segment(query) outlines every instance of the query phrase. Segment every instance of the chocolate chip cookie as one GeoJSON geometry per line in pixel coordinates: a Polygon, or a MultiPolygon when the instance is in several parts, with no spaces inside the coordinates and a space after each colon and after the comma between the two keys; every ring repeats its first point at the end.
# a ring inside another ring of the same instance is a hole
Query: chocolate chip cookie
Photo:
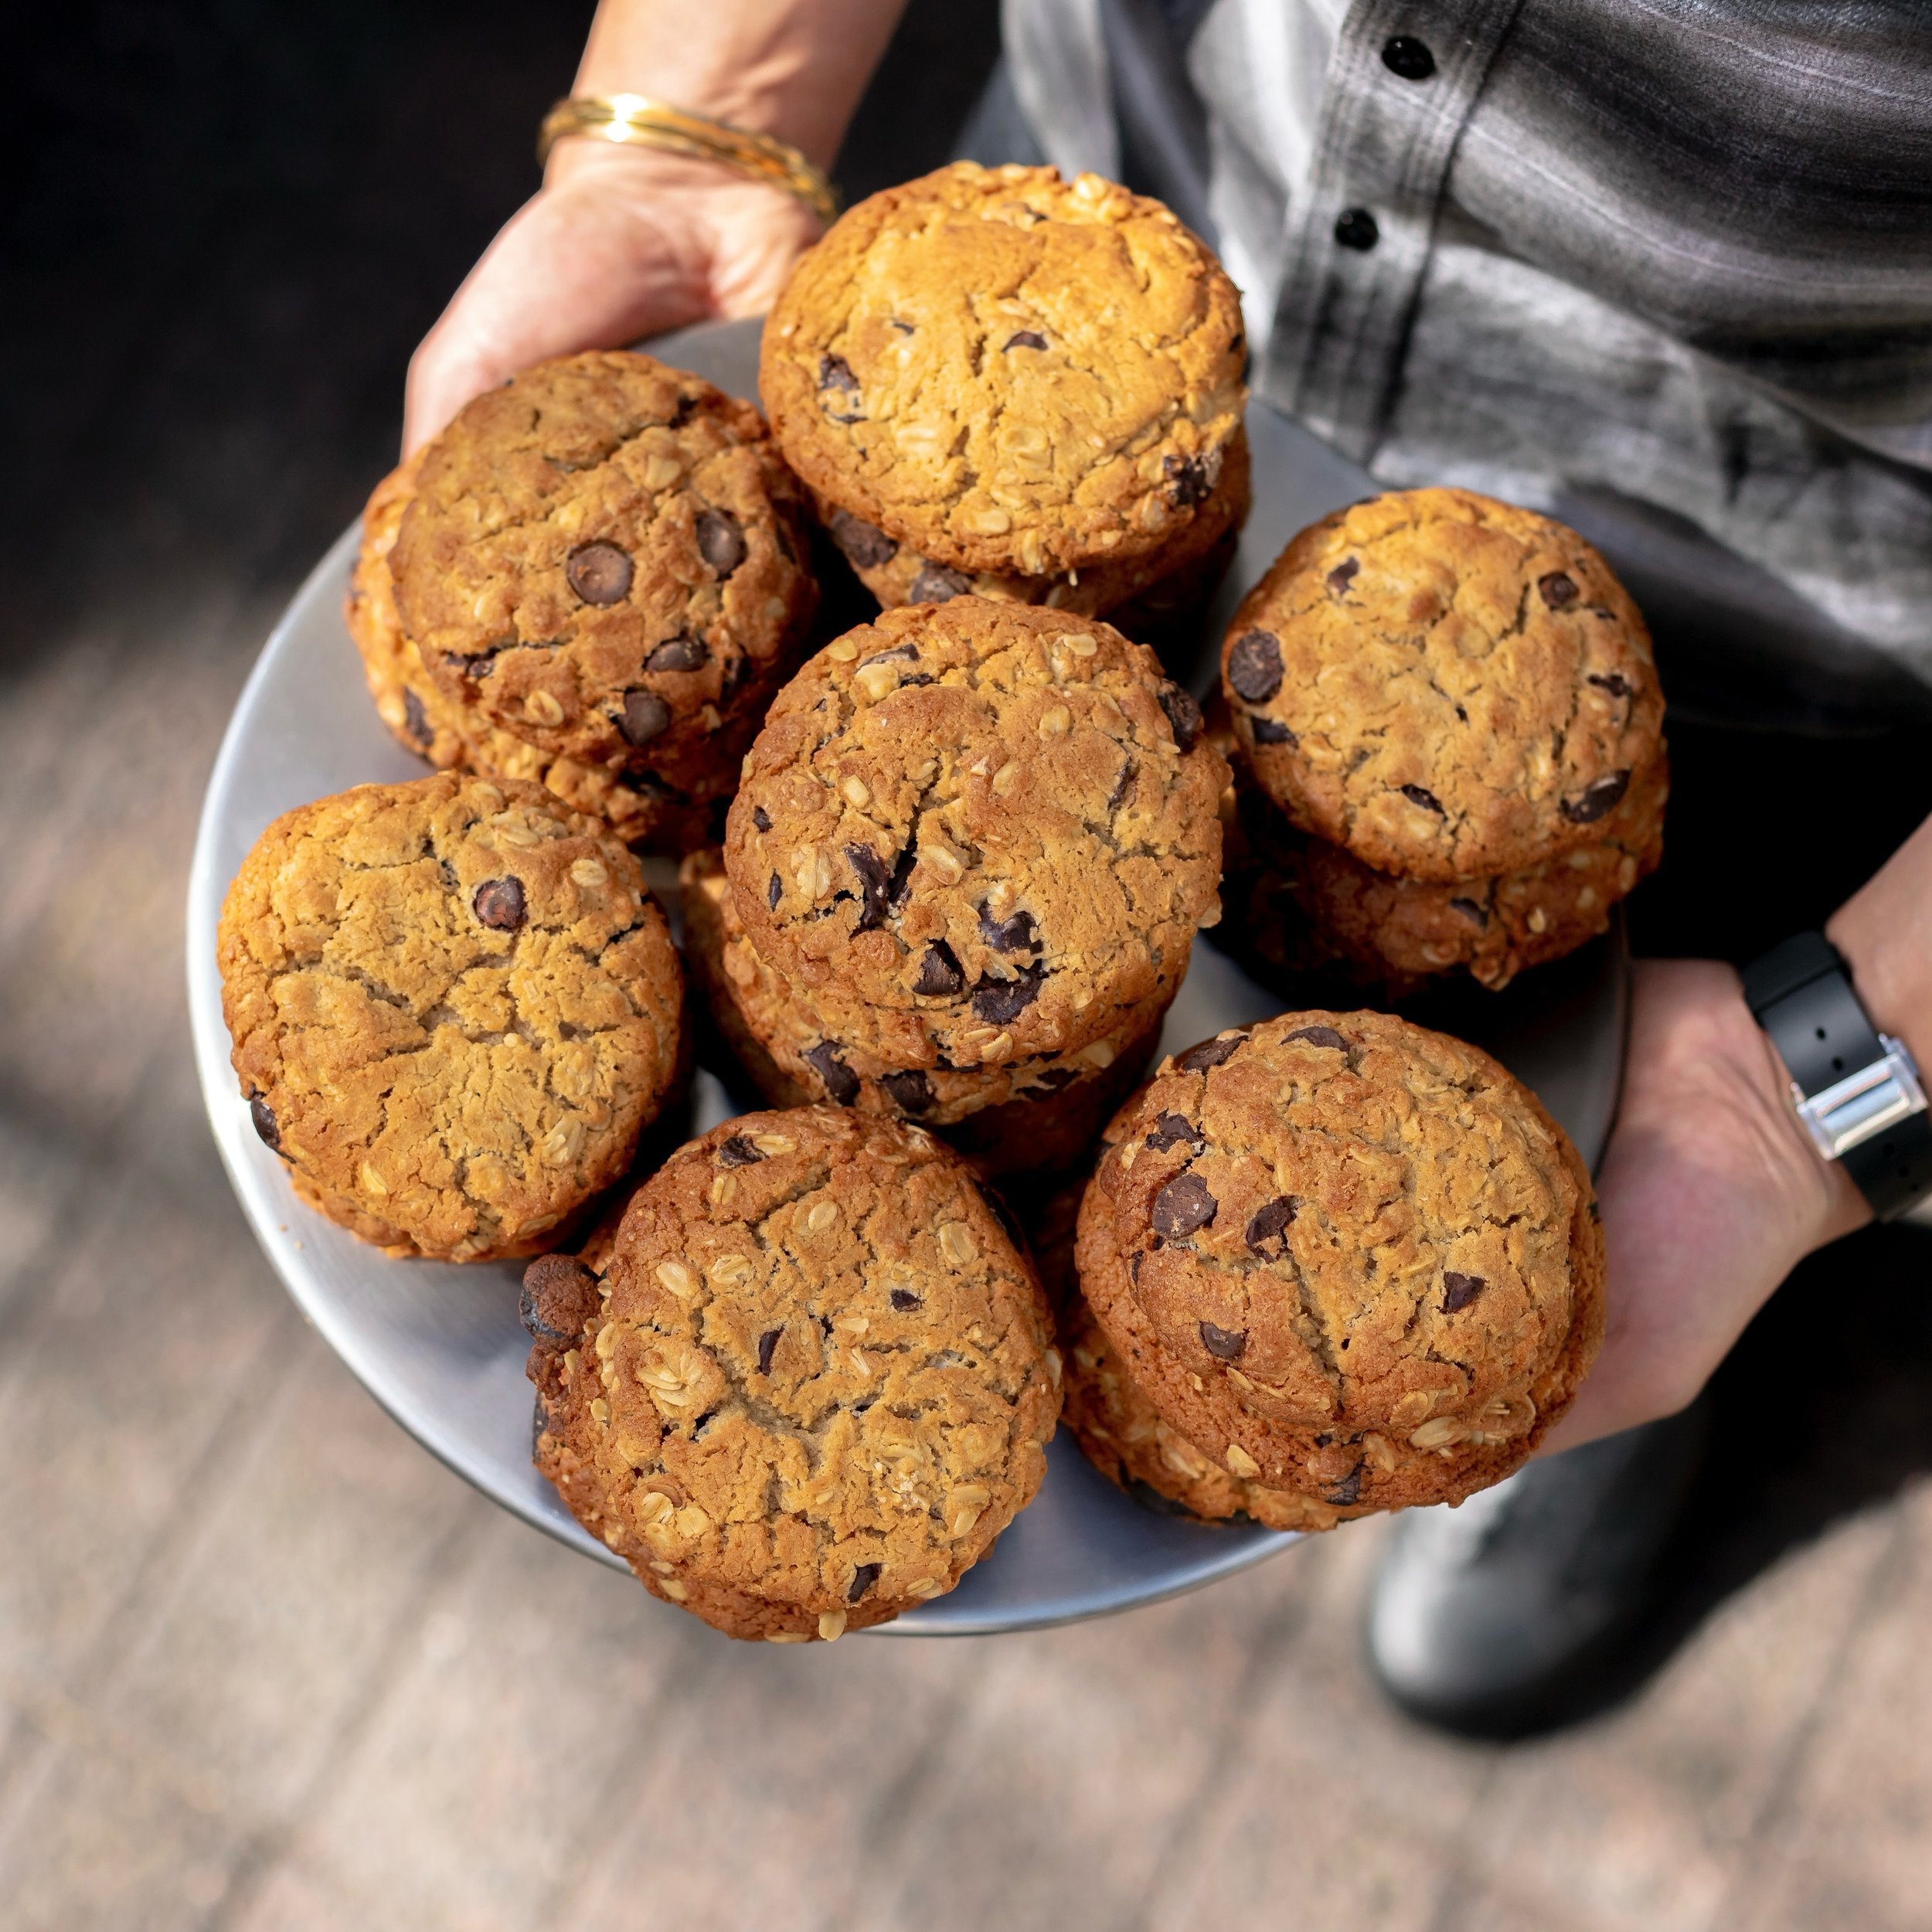
{"type": "Polygon", "coordinates": [[[711,849],[689,855],[680,872],[686,963],[719,1030],[767,1100],[786,1106],[825,1100],[914,1121],[940,1132],[984,1175],[1057,1169],[1079,1161],[1145,1070],[1158,1039],[1165,1006],[1131,1011],[1114,1036],[1090,1042],[1065,1056],[1032,1056],[975,1068],[901,1069],[827,1035],[747,942],[731,900],[719,854],[711,849]]]}
{"type": "MultiPolygon", "coordinates": [[[[1668,791],[1668,757],[1661,749],[1587,841],[1538,866],[1490,878],[1439,882],[1396,878],[1372,869],[1339,847],[1295,833],[1246,783],[1242,785],[1246,858],[1240,882],[1223,889],[1243,906],[1250,929],[1281,903],[1272,886],[1284,886],[1324,951],[1350,963],[1363,983],[1379,984],[1398,995],[1459,967],[1491,990],[1502,990],[1522,970],[1565,956],[1606,930],[1615,906],[1661,862],[1664,808],[1668,791]]],[[[1293,939],[1284,934],[1275,943],[1283,954],[1294,951],[1293,939]]]]}
{"type": "Polygon", "coordinates": [[[540,364],[470,403],[427,451],[389,560],[400,622],[430,679],[451,705],[539,750],[699,802],[726,794],[770,696],[795,665],[816,601],[815,585],[805,567],[802,498],[753,410],[692,376],[637,354],[593,352],[540,364]]]}
{"type": "Polygon", "coordinates": [[[629,1165],[642,1128],[655,1117],[679,1072],[682,981],[666,923],[629,851],[596,821],[568,812],[543,788],[448,773],[400,785],[366,785],[284,814],[259,838],[230,888],[219,926],[219,956],[233,1062],[259,1135],[287,1165],[298,1193],[332,1219],[393,1252],[466,1261],[531,1253],[629,1165]]]}
{"type": "Polygon", "coordinates": [[[1240,740],[1262,787],[1294,825],[1383,872],[1413,880],[1457,882],[1529,869],[1590,842],[1660,751],[1662,704],[1648,634],[1634,604],[1594,548],[1553,519],[1461,490],[1427,489],[1386,495],[1332,515],[1300,534],[1243,603],[1224,639],[1222,676],[1240,740]]]}
{"type": "Polygon", "coordinates": [[[1164,1422],[1232,1475],[1349,1512],[1457,1500],[1518,1467],[1566,1406],[1601,1340],[1603,1245],[1588,1177],[1573,1148],[1533,1097],[1493,1060],[1468,1045],[1383,1014],[1312,1012],[1226,1033],[1167,1061],[1108,1130],[1111,1145],[1082,1205],[1077,1265],[1089,1305],[1164,1422]]]}
{"type": "Polygon", "coordinates": [[[963,597],[936,607],[907,607],[850,632],[812,658],[777,701],[750,755],[728,818],[724,860],[736,917],[752,948],[828,1036],[903,1071],[983,1068],[1075,1049],[1116,1036],[1130,1012],[1165,1004],[1185,975],[1195,927],[1218,917],[1219,798],[1227,768],[1202,736],[1200,711],[1149,652],[1102,624],[1044,608],[963,597]]]}
{"type": "Polygon", "coordinates": [[[362,543],[345,604],[345,618],[379,714],[399,741],[440,769],[462,768],[488,778],[540,783],[570,808],[601,819],[624,842],[659,851],[682,852],[706,835],[707,813],[703,805],[675,793],[648,773],[628,775],[546,751],[492,725],[478,704],[447,696],[430,678],[397,614],[389,560],[425,451],[420,450],[379,483],[363,512],[362,543]]]}
{"type": "Polygon", "coordinates": [[[1236,488],[1220,489],[1242,433],[1243,342],[1238,294],[1210,251],[1162,205],[1088,174],[1064,182],[1053,169],[957,164],[872,197],[850,210],[800,262],[769,317],[763,340],[760,384],[781,447],[834,520],[833,532],[862,571],[888,571],[903,550],[902,575],[879,580],[912,602],[933,600],[947,572],[1083,588],[1087,574],[1169,550],[1192,524],[1208,526],[1205,550],[1239,519],[1236,488]]]}
{"type": "Polygon", "coordinates": [[[628,1561],[648,1589],[733,1636],[782,1642],[835,1638],[948,1591],[1037,1491],[1060,1403],[1060,1365],[1039,1284],[961,1161],[920,1129],[835,1107],[743,1115],[680,1150],[633,1197],[600,1277],[561,1257],[536,1263],[526,1278],[526,1309],[536,1343],[529,1362],[543,1417],[536,1459],[579,1520],[628,1561]]]}

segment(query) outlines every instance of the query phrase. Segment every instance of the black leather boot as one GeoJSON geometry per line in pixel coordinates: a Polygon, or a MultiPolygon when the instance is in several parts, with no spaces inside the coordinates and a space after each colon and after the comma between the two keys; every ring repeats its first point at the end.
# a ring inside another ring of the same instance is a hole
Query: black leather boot
{"type": "Polygon", "coordinates": [[[1368,1614],[1368,1647],[1373,1672],[1393,1701],[1418,1720],[1468,1735],[1507,1738],[1556,1726],[1610,1701],[1656,1592],[1661,1560],[1685,1506],[1701,1457],[1706,1406],[1702,1399],[1682,1413],[1538,1462],[1460,1505],[1413,1511],[1398,1518],[1376,1577],[1368,1614]]]}

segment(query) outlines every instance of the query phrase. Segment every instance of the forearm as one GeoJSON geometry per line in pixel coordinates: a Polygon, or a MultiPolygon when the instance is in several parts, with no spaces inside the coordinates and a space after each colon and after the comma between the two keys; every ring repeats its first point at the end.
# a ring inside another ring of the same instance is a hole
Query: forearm
{"type": "Polygon", "coordinates": [[[1827,935],[1845,957],[1861,999],[1877,1028],[1903,1040],[1923,1071],[1932,1071],[1932,817],[1929,817],[1870,882],[1847,902],[1827,924],[1827,935]]]}
{"type": "MultiPolygon", "coordinates": [[[[573,89],[580,96],[636,92],[774,135],[798,147],[820,167],[829,167],[855,107],[903,9],[905,0],[716,0],[709,6],[689,0],[600,0],[573,89]]],[[[560,142],[552,165],[568,170],[592,142],[560,142]]]]}

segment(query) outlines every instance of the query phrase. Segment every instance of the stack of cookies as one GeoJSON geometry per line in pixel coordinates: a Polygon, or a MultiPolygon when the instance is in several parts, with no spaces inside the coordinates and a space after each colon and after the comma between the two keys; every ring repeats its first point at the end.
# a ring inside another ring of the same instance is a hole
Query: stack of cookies
{"type": "Polygon", "coordinates": [[[957,1156],[920,1130],[837,1107],[740,1116],[677,1152],[634,1196],[604,1253],[536,1262],[526,1275],[525,1318],[535,1340],[528,1370],[539,1391],[536,1461],[580,1522],[630,1563],[647,1588],[733,1636],[784,1643],[833,1639],[948,1591],[1038,1489],[1060,1403],[1060,1361],[1035,1274],[957,1156]]]}
{"type": "Polygon", "coordinates": [[[1336,958],[1396,992],[1458,967],[1494,988],[1525,968],[1562,956],[1604,929],[1614,906],[1659,861],[1668,780],[1661,695],[1647,630],[1633,602],[1595,549],[1553,519],[1457,489],[1387,494],[1331,516],[1300,534],[1243,603],[1223,645],[1223,686],[1232,719],[1246,862],[1234,896],[1257,951],[1281,959],[1336,958]],[[1290,896],[1311,930],[1301,936],[1278,930],[1290,896]]]}
{"type": "Polygon", "coordinates": [[[1576,1151],[1532,1096],[1486,1054],[1387,1015],[1311,1012],[1226,1033],[1167,1061],[1109,1128],[1107,1151],[1080,1206],[1077,1257],[1083,1301],[1069,1334],[1067,1420],[1091,1459],[1114,1478],[1209,1518],[1242,1514],[1279,1529],[1319,1529],[1369,1512],[1460,1499],[1519,1467],[1568,1404],[1601,1340],[1604,1251],[1590,1181],[1576,1151]]]}
{"type": "Polygon", "coordinates": [[[770,699],[801,657],[818,595],[807,566],[802,496],[755,411],[694,376],[636,354],[589,352],[540,364],[469,403],[440,435],[379,485],[370,501],[346,615],[380,714],[400,740],[437,766],[543,784],[571,808],[599,815],[625,841],[675,853],[704,836],[770,699]]]}
{"type": "Polygon", "coordinates": [[[1213,253],[1163,206],[1090,174],[1065,183],[1054,169],[959,164],[873,196],[849,212],[801,261],[767,321],[760,384],[780,447],[810,489],[822,521],[883,607],[937,601],[965,594],[1106,616],[1134,636],[1199,602],[1226,568],[1250,499],[1240,298],[1213,253]]]}
{"type": "Polygon", "coordinates": [[[1219,916],[1220,832],[1216,811],[1227,768],[1202,736],[1199,710],[1152,655],[1105,624],[1050,608],[965,597],[889,611],[819,652],[780,696],[747,761],[721,855],[686,862],[685,897],[689,954],[719,1023],[768,1097],[783,1103],[823,1098],[944,1129],[988,1173],[1077,1159],[1138,1074],[1187,969],[1195,929],[1219,916]]]}
{"type": "Polygon", "coordinates": [[[286,1163],[298,1195],[331,1219],[393,1253],[471,1262],[528,1253],[563,1239],[583,1209],[630,1167],[642,1131],[659,1113],[681,1073],[682,979],[667,924],[628,849],[599,821],[571,812],[542,786],[447,773],[399,785],[368,785],[289,811],[263,832],[230,888],[219,926],[219,957],[232,1058],[259,1136],[286,1163]]]}

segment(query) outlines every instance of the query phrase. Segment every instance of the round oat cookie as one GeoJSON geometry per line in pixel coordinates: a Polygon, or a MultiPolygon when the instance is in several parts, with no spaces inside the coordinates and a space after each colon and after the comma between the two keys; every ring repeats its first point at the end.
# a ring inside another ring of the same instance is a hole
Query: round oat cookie
{"type": "Polygon", "coordinates": [[[451,772],[401,784],[363,786],[284,814],[257,840],[226,895],[217,944],[233,1062],[260,1136],[288,1165],[298,1193],[334,1220],[393,1252],[467,1261],[530,1253],[623,1171],[679,1073],[682,980],[663,913],[644,887],[638,862],[614,837],[534,785],[492,783],[451,772]]]}
{"type": "Polygon", "coordinates": [[[1043,608],[966,598],[888,612],[820,651],[779,697],[750,755],[728,819],[724,859],[736,914],[750,944],[829,1036],[902,1070],[974,1068],[1074,1050],[1115,1034],[1125,1013],[1169,1001],[1185,972],[1194,929],[1217,916],[1220,838],[1216,805],[1227,767],[1202,736],[1199,709],[1152,655],[1103,624],[1043,608]]]}
{"type": "Polygon", "coordinates": [[[948,1591],[1039,1488],[1060,1403],[1060,1366],[1043,1294],[1030,1267],[960,1159],[920,1130],[835,1107],[742,1115],[681,1149],[633,1196],[598,1284],[554,1259],[534,1264],[526,1284],[537,1345],[529,1362],[543,1414],[536,1460],[581,1523],[628,1561],[647,1587],[732,1635],[784,1642],[838,1637],[948,1591]]]}
{"type": "Polygon", "coordinates": [[[1587,1174],[1568,1141],[1529,1091],[1478,1049],[1384,1014],[1298,1012],[1218,1037],[1168,1061],[1108,1129],[1111,1148],[1083,1204],[1078,1267],[1089,1304],[1166,1422],[1231,1473],[1345,1507],[1390,1508],[1454,1499],[1498,1480],[1523,1461],[1569,1403],[1601,1338],[1603,1245],[1587,1174]],[[1144,1314],[1155,1348],[1137,1357],[1122,1297],[1144,1314]]]}
{"type": "Polygon", "coordinates": [[[978,1068],[900,1069],[828,1036],[750,947],[737,920],[719,852],[711,849],[690,854],[680,871],[686,964],[719,1030],[763,1095],[776,1106],[827,1101],[911,1121],[940,1131],[981,1175],[1047,1171],[1074,1165],[1087,1153],[1107,1120],[1138,1081],[1156,1046],[1166,1008],[1132,1009],[1114,1033],[1062,1056],[1029,1056],[978,1068]]]}
{"type": "Polygon", "coordinates": [[[1073,614],[1107,617],[1125,634],[1145,641],[1145,634],[1175,624],[1189,611],[1201,614],[1234,557],[1239,533],[1251,504],[1251,469],[1246,430],[1238,430],[1226,447],[1215,488],[1193,515],[1158,549],[1134,557],[1107,561],[1053,576],[1029,576],[1014,571],[961,572],[921,555],[821,495],[815,497],[815,508],[832,539],[883,609],[974,594],[1005,601],[1047,604],[1073,614]]]}
{"type": "MultiPolygon", "coordinates": [[[[1668,791],[1668,757],[1663,750],[1634,775],[1624,797],[1586,842],[1536,866],[1486,879],[1436,883],[1393,877],[1367,866],[1338,847],[1293,832],[1269,802],[1242,787],[1250,862],[1279,875],[1326,947],[1398,992],[1459,967],[1491,990],[1502,990],[1522,970],[1566,956],[1607,929],[1615,906],[1661,862],[1664,808],[1668,791]]],[[[1250,913],[1266,901],[1265,890],[1249,890],[1250,913]]]]}
{"type": "Polygon", "coordinates": [[[1434,882],[1480,878],[1536,866],[1587,842],[1660,749],[1662,704],[1648,634],[1635,606],[1597,553],[1573,532],[1549,519],[1461,490],[1427,489],[1386,495],[1332,515],[1297,536],[1241,605],[1223,640],[1223,679],[1240,742],[1262,787],[1295,825],[1388,874],[1434,882]]]}
{"type": "Polygon", "coordinates": [[[957,164],[872,197],[848,212],[798,264],[766,323],[760,386],[785,456],[818,496],[934,566],[1048,579],[1157,552],[1210,504],[1243,417],[1243,338],[1238,293],[1209,250],[1163,206],[1088,174],[1065,183],[1053,169],[957,164]]]}
{"type": "Polygon", "coordinates": [[[343,614],[379,714],[397,740],[439,769],[464,768],[487,778],[540,783],[570,808],[601,819],[624,842],[657,851],[682,852],[705,835],[707,811],[646,773],[628,777],[574,758],[552,754],[492,725],[477,704],[447,697],[430,678],[397,614],[389,559],[404,513],[412,499],[425,445],[378,484],[363,512],[362,543],[343,614]]]}
{"type": "Polygon", "coordinates": [[[726,794],[770,696],[794,667],[817,600],[805,566],[802,498],[753,407],[640,354],[590,352],[543,362],[471,401],[429,447],[389,559],[400,619],[434,685],[452,702],[544,752],[617,774],[645,774],[693,801],[726,794]]]}

